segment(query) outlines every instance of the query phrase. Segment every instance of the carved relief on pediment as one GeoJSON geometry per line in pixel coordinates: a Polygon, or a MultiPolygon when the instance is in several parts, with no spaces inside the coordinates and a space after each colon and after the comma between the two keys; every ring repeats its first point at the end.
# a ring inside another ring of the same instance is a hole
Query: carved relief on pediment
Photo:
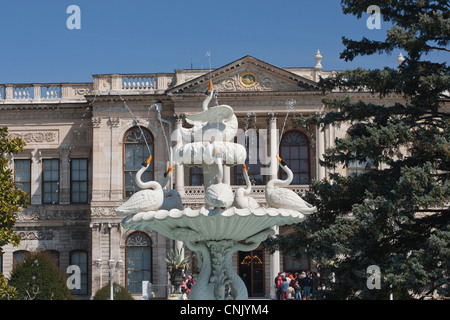
{"type": "MultiPolygon", "coordinates": [[[[288,92],[305,90],[297,85],[294,80],[283,79],[271,74],[250,69],[245,69],[234,73],[224,78],[220,78],[216,80],[213,79],[214,87],[219,92],[260,92],[281,91],[288,92]]],[[[204,84],[199,88],[194,88],[188,91],[200,91],[204,90],[206,91],[208,84],[204,84]]]]}

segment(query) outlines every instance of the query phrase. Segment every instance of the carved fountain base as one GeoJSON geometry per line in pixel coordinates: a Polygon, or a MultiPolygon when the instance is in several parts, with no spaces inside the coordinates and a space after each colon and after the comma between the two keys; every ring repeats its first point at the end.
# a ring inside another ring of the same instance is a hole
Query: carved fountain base
{"type": "MultiPolygon", "coordinates": [[[[232,257],[235,252],[240,251],[251,251],[255,249],[270,235],[274,234],[273,229],[267,229],[243,241],[239,242],[231,240],[205,241],[191,242],[187,240],[183,241],[190,250],[195,252],[200,265],[200,271],[195,284],[192,288],[189,297],[193,300],[248,300],[248,292],[245,284],[232,265],[232,257]]],[[[192,230],[179,228],[173,232],[180,238],[192,238],[187,234],[193,232],[192,230]]]]}

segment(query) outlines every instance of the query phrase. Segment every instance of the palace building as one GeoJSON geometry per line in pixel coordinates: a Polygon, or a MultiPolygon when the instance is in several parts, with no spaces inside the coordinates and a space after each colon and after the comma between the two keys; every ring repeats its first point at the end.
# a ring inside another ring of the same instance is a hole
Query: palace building
{"type": "MultiPolygon", "coordinates": [[[[109,283],[110,270],[109,260],[115,264],[114,281],[127,288],[138,299],[142,296],[143,280],[151,283],[152,298],[167,298],[169,280],[165,258],[176,242],[157,233],[123,229],[121,225],[122,218],[114,210],[136,191],[135,175],[142,162],[151,154],[153,158],[144,180],[162,181],[164,173],[172,160],[172,132],[186,124],[183,114],[199,112],[210,80],[218,91],[215,102],[233,107],[240,129],[261,133],[252,136],[253,142],[265,150],[276,150],[294,172],[294,180],[290,188],[301,195],[307,191],[312,180],[328,178],[329,171],[319,165],[319,159],[337,137],[344,137],[349,127],[301,127],[293,119],[297,116],[324,112],[323,95],[317,84],[320,77],[332,76],[334,72],[322,70],[321,55],[317,52],[315,67],[281,68],[248,55],[217,69],[181,69],[172,73],[146,74],[111,74],[93,75],[93,81],[88,83],[14,84],[0,84],[0,126],[8,127],[10,134],[26,141],[25,151],[8,159],[17,183],[21,189],[29,193],[30,205],[20,213],[15,227],[22,240],[18,247],[5,246],[0,261],[0,271],[7,277],[14,266],[30,251],[43,250],[53,256],[64,273],[70,265],[79,265],[81,272],[81,289],[72,291],[81,299],[90,299],[98,289],[109,283]]],[[[248,276],[249,297],[272,297],[275,274],[285,271],[315,270],[314,264],[305,258],[299,261],[279,253],[270,254],[261,248],[249,252],[238,252],[232,259],[239,274],[248,276]]],[[[180,192],[185,207],[198,208],[204,205],[203,174],[199,167],[185,167],[175,164],[171,185],[180,192]]],[[[262,157],[249,159],[248,170],[253,183],[252,196],[265,207],[265,184],[271,179],[282,175],[280,171],[271,169],[269,164],[261,161],[262,157]]],[[[349,95],[351,99],[383,104],[399,101],[400,97],[393,95],[383,99],[366,92],[334,92],[330,95],[349,95]]],[[[243,184],[242,167],[224,168],[224,181],[235,189],[243,184]]],[[[342,173],[349,174],[365,169],[365,163],[355,163],[342,173]]],[[[276,232],[287,234],[294,231],[292,226],[276,228],[276,232]]]]}

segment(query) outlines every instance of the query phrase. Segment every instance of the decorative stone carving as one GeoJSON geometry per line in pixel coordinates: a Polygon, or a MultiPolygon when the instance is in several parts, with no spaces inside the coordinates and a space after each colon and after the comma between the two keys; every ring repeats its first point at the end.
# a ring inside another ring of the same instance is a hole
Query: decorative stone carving
{"type": "Polygon", "coordinates": [[[112,127],[119,127],[120,125],[120,118],[116,117],[110,117],[109,120],[109,125],[112,127]]]}
{"type": "Polygon", "coordinates": [[[26,142],[28,144],[52,143],[58,143],[58,133],[57,129],[52,131],[43,131],[15,132],[13,131],[9,134],[14,137],[20,138],[26,142]]]}
{"type": "Polygon", "coordinates": [[[98,216],[96,217],[107,216],[105,217],[117,216],[116,211],[115,213],[115,208],[111,207],[92,207],[91,210],[91,216],[98,216]]]}
{"type": "Polygon", "coordinates": [[[21,238],[23,240],[51,240],[55,237],[53,232],[48,230],[43,230],[45,231],[20,231],[17,233],[21,238]]]}
{"type": "Polygon", "coordinates": [[[26,209],[17,216],[17,221],[22,222],[33,221],[52,220],[50,221],[62,220],[66,221],[71,220],[89,220],[89,211],[85,210],[72,210],[68,211],[64,210],[32,210],[26,209]]]}
{"type": "Polygon", "coordinates": [[[94,117],[90,120],[92,121],[93,128],[99,128],[101,125],[101,117],[94,117]]]}
{"type": "MultiPolygon", "coordinates": [[[[256,71],[250,68],[247,68],[243,70],[230,75],[223,79],[218,80],[218,82],[214,84],[218,92],[245,92],[278,91],[288,91],[288,92],[305,90],[293,82],[289,82],[276,77],[272,74],[256,71]],[[242,84],[241,76],[246,74],[251,74],[255,76],[255,82],[251,86],[242,84]]],[[[208,89],[206,83],[204,86],[204,90],[208,89]]],[[[199,89],[195,88],[196,92],[199,89]]]]}
{"type": "Polygon", "coordinates": [[[88,88],[79,88],[74,90],[75,96],[82,96],[91,94],[92,90],[88,88]]]}

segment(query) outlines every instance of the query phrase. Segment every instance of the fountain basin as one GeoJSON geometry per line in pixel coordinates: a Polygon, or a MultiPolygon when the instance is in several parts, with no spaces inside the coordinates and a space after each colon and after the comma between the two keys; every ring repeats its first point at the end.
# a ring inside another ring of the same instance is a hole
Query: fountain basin
{"type": "Polygon", "coordinates": [[[128,229],[155,231],[169,238],[184,242],[189,249],[195,252],[200,270],[196,278],[196,283],[192,288],[189,296],[191,300],[248,300],[248,293],[245,284],[236,271],[232,263],[232,255],[238,251],[250,251],[255,249],[269,236],[275,234],[271,227],[295,224],[304,221],[305,217],[302,213],[288,209],[266,208],[257,208],[252,210],[248,208],[241,209],[233,207],[226,209],[208,209],[204,208],[194,210],[190,208],[142,212],[126,217],[122,220],[122,225],[128,229]],[[226,289],[228,285],[230,289],[227,294],[226,289]]]}
{"type": "Polygon", "coordinates": [[[240,209],[233,207],[228,209],[209,209],[203,208],[195,210],[188,208],[183,210],[173,209],[169,211],[165,210],[141,212],[123,219],[122,224],[125,228],[140,230],[156,231],[167,237],[181,241],[214,241],[225,240],[242,241],[249,238],[263,230],[276,226],[290,225],[305,221],[305,217],[302,213],[291,210],[274,208],[240,209]],[[181,234],[176,230],[181,228],[189,232],[189,239],[185,239],[186,233],[181,234]]]}

